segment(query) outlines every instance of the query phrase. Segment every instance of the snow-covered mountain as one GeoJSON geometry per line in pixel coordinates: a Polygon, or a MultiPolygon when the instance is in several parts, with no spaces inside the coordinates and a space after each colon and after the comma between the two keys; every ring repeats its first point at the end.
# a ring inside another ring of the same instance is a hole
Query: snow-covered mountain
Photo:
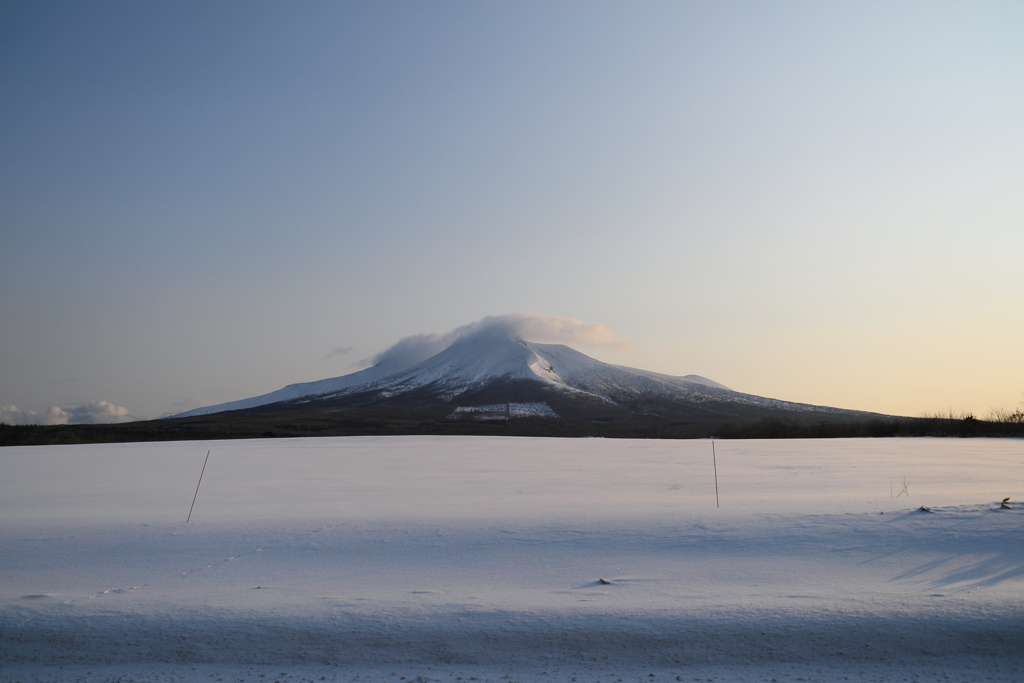
{"type": "Polygon", "coordinates": [[[650,412],[652,404],[681,406],[726,415],[744,407],[772,411],[851,414],[855,412],[746,395],[699,375],[673,376],[601,362],[564,345],[533,343],[495,329],[486,329],[461,337],[438,354],[402,368],[402,362],[390,360],[350,375],[293,385],[261,396],[192,410],[177,417],[195,416],[275,404],[307,404],[326,401],[344,401],[366,405],[388,402],[434,402],[463,406],[530,401],[536,404],[554,401],[564,404],[566,400],[586,399],[588,404],[650,412]]]}

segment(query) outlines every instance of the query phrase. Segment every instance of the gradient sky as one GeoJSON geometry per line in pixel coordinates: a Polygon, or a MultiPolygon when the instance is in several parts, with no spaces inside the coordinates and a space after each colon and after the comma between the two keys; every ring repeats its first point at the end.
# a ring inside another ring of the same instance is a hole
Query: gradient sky
{"type": "Polygon", "coordinates": [[[291,383],[342,375],[406,335],[450,330],[488,315],[530,311],[605,324],[632,348],[578,348],[605,361],[677,375],[700,374],[744,392],[796,401],[900,414],[1016,407],[1024,397],[1024,8],[1021,2],[183,2],[4,2],[0,17],[0,403],[42,415],[53,406],[88,419],[102,400],[138,419],[261,394],[291,383]]]}

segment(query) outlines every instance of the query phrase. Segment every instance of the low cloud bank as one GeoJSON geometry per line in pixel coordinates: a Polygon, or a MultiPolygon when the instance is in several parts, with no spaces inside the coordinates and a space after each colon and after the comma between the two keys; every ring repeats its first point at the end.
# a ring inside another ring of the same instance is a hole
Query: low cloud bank
{"type": "Polygon", "coordinates": [[[538,313],[526,312],[495,316],[490,316],[447,332],[419,334],[402,338],[396,344],[366,361],[371,365],[385,364],[399,369],[413,365],[441,352],[463,337],[481,334],[502,334],[541,343],[561,343],[573,345],[619,349],[629,348],[633,341],[620,339],[604,323],[586,323],[578,319],[559,316],[550,316],[538,313]]]}
{"type": "Polygon", "coordinates": [[[11,425],[44,425],[67,424],[69,414],[57,407],[52,407],[45,413],[41,415],[31,410],[21,410],[15,405],[2,405],[0,409],[0,423],[11,425]]]}
{"type": "Polygon", "coordinates": [[[0,422],[12,425],[50,425],[73,424],[103,424],[120,423],[132,421],[127,409],[102,400],[92,401],[83,405],[65,410],[58,407],[52,407],[41,415],[31,410],[22,410],[14,405],[8,405],[0,406],[0,422]]]}

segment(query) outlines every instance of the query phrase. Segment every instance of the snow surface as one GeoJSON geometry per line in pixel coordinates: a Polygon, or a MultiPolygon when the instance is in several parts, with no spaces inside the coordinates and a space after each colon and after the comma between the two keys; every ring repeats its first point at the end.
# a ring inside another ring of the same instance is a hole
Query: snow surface
{"type": "Polygon", "coordinates": [[[452,414],[453,417],[470,417],[478,419],[505,419],[509,417],[519,418],[524,417],[558,417],[557,413],[545,402],[518,403],[513,402],[505,404],[489,404],[477,406],[461,406],[455,409],[452,414]]]}
{"type": "Polygon", "coordinates": [[[997,509],[1006,495],[1020,509],[1024,442],[1012,440],[873,440],[715,441],[691,441],[437,437],[352,437],[5,448],[0,450],[0,675],[3,681],[447,681],[781,681],[1024,680],[1024,511],[997,509]],[[189,524],[184,524],[207,449],[210,457],[189,524]],[[715,508],[715,463],[721,508],[715,508]]]}

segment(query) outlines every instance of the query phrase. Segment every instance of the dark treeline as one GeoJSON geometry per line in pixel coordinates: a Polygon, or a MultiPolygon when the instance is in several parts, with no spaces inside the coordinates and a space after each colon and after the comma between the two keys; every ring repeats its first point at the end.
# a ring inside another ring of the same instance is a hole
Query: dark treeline
{"type": "Polygon", "coordinates": [[[748,425],[738,426],[728,425],[719,430],[716,437],[732,439],[804,438],[871,438],[894,437],[953,437],[962,438],[983,437],[1024,438],[1024,420],[981,420],[971,415],[961,416],[933,416],[921,418],[892,418],[850,423],[826,423],[810,424],[771,418],[748,425]]]}
{"type": "Polygon", "coordinates": [[[449,408],[417,411],[380,410],[375,412],[334,411],[329,414],[248,411],[186,419],[173,419],[102,425],[15,426],[0,424],[0,446],[265,438],[328,436],[415,435],[495,435],[576,438],[586,436],[672,439],[689,438],[755,439],[924,437],[999,437],[1024,438],[1024,416],[1018,412],[1000,419],[980,420],[971,415],[951,415],[920,418],[881,418],[850,422],[815,422],[773,418],[737,423],[682,422],[649,416],[641,418],[635,416],[595,419],[560,419],[528,418],[484,422],[448,419],[449,408]]]}

